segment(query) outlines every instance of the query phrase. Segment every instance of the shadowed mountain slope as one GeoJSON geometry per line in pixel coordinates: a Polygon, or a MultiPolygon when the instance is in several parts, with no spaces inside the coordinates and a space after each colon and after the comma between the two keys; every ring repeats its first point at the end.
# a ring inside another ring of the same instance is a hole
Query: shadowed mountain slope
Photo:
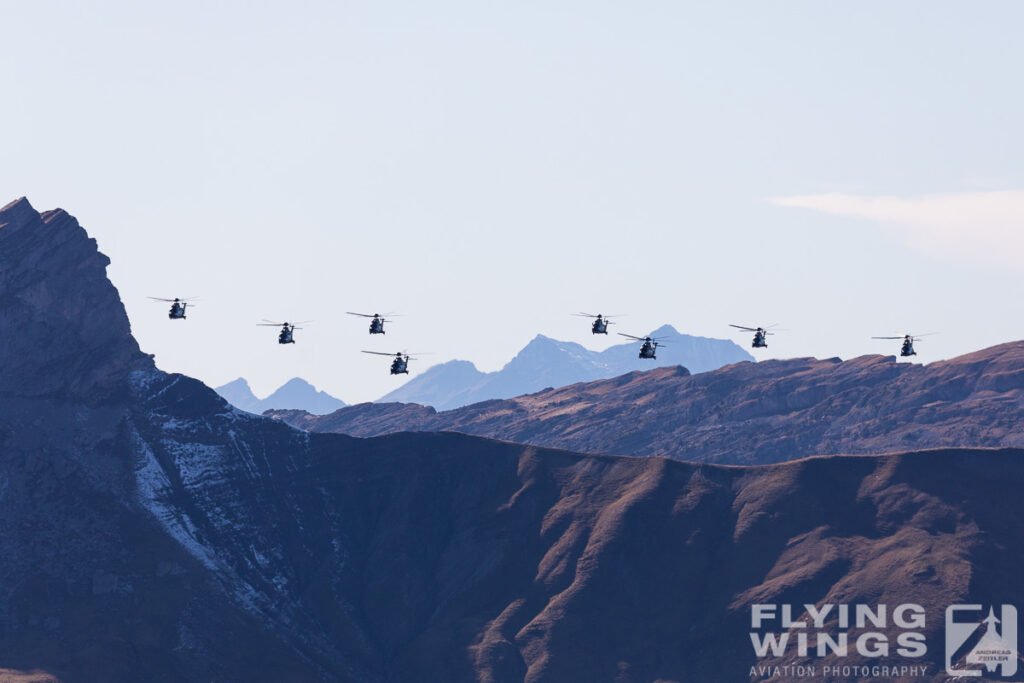
{"type": "Polygon", "coordinates": [[[283,411],[273,415],[303,429],[369,436],[398,431],[457,431],[519,442],[590,452],[664,456],[686,460],[738,464],[760,464],[819,454],[880,453],[920,448],[1024,446],[1024,342],[1013,342],[927,366],[896,362],[893,357],[865,356],[848,361],[800,359],[743,363],[692,376],[682,368],[665,368],[546,391],[509,400],[491,401],[441,413],[423,407],[397,404],[349,407],[321,417],[283,411]]]}
{"type": "MultiPolygon", "coordinates": [[[[77,682],[197,681],[508,682],[550,683],[745,680],[753,664],[801,662],[793,651],[767,662],[755,658],[748,635],[752,602],[916,602],[927,608],[927,675],[913,680],[941,680],[942,609],[951,602],[1018,603],[1023,600],[1018,543],[1024,451],[952,450],[895,455],[808,459],[760,468],[729,468],[665,460],[583,455],[456,434],[399,434],[370,439],[303,432],[235,409],[195,379],[160,372],[132,341],[118,296],[103,274],[106,262],[75,221],[62,212],[38,214],[21,200],[0,210],[0,320],[17,320],[28,339],[0,346],[0,516],[0,672],[77,682]],[[100,334],[84,311],[108,317],[100,334]],[[64,341],[68,348],[46,347],[47,334],[64,341]]],[[[840,663],[876,663],[854,654],[840,663]]]]}

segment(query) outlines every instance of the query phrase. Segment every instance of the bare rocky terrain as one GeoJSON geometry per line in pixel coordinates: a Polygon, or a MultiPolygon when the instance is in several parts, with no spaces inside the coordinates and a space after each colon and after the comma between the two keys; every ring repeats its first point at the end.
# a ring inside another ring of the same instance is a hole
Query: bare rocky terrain
{"type": "Polygon", "coordinates": [[[864,356],[847,361],[799,359],[742,363],[691,376],[682,366],[637,372],[608,380],[578,384],[508,400],[490,401],[440,413],[416,404],[359,404],[320,417],[297,411],[271,411],[271,415],[305,430],[371,436],[401,431],[453,431],[583,452],[669,457],[681,460],[730,464],[765,464],[816,455],[883,453],[928,448],[961,447],[1024,447],[1024,342],[1012,342],[927,366],[896,361],[892,356],[864,356]]]}
{"type": "MultiPolygon", "coordinates": [[[[0,675],[19,681],[97,681],[616,682],[748,680],[757,663],[749,638],[752,603],[917,602],[927,610],[927,676],[913,680],[942,680],[942,609],[951,602],[1023,603],[1018,555],[1024,451],[1013,449],[948,449],[897,454],[807,458],[759,467],[729,467],[652,458],[590,455],[453,433],[407,433],[368,438],[303,432],[280,421],[241,413],[195,379],[161,372],[138,348],[95,243],[64,211],[38,213],[23,199],[0,209],[0,517],[0,675]]],[[[791,651],[769,662],[780,665],[803,661],[791,651]]],[[[684,373],[660,370],[669,384],[688,380],[684,373]]],[[[874,363],[891,373],[912,373],[882,359],[874,363]]],[[[643,379],[639,374],[618,380],[619,390],[643,379]]]]}

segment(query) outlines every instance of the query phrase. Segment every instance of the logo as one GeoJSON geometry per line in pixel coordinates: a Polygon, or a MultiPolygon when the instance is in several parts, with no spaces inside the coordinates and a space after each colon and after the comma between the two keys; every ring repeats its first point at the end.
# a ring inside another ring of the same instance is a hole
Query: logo
{"type": "Polygon", "coordinates": [[[1016,608],[1012,605],[1002,605],[997,617],[994,607],[990,607],[986,617],[982,605],[976,604],[951,605],[946,609],[945,624],[946,641],[945,664],[947,674],[959,677],[977,677],[998,672],[1001,677],[1013,676],[1017,671],[1017,634],[1018,620],[1016,608]]]}

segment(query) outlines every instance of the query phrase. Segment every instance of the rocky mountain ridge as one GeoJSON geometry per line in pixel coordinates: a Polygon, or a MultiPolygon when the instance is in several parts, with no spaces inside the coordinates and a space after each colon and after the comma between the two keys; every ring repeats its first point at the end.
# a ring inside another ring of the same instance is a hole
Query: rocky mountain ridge
{"type": "MultiPolygon", "coordinates": [[[[1016,560],[1024,452],[1017,450],[949,450],[895,455],[808,459],[757,468],[720,467],[646,458],[586,455],[451,433],[397,434],[370,439],[306,432],[237,410],[196,379],[160,372],[136,345],[96,244],[64,212],[39,214],[23,199],[0,210],[0,321],[20,323],[18,340],[7,334],[0,347],[0,639],[0,671],[65,681],[251,681],[456,682],[693,681],[748,679],[753,665],[805,662],[793,651],[768,660],[756,658],[749,639],[751,603],[917,602],[927,610],[927,675],[913,680],[942,680],[942,609],[952,602],[1017,603],[1023,599],[1016,560]]],[[[857,655],[818,663],[875,663],[857,655]]]]}
{"type": "Polygon", "coordinates": [[[1024,447],[1024,342],[1012,342],[926,366],[896,361],[892,356],[864,356],[846,361],[809,358],[742,363],[693,376],[680,367],[632,373],[608,380],[579,384],[502,401],[489,401],[442,413],[422,406],[401,404],[356,405],[319,418],[285,410],[271,414],[303,429],[344,433],[364,437],[400,431],[454,431],[581,452],[670,457],[683,460],[729,464],[762,464],[815,455],[893,452],[924,448],[963,447],[1024,447]]]}

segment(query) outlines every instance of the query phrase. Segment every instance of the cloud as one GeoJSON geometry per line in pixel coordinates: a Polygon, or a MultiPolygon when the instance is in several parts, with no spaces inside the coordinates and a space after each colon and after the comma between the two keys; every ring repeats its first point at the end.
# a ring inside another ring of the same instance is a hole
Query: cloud
{"type": "Polygon", "coordinates": [[[911,247],[935,257],[954,260],[969,260],[981,263],[1024,269],[1024,189],[999,191],[948,193],[910,197],[888,196],[867,196],[835,193],[771,198],[771,203],[781,206],[810,209],[834,215],[861,218],[898,228],[911,247]]]}

